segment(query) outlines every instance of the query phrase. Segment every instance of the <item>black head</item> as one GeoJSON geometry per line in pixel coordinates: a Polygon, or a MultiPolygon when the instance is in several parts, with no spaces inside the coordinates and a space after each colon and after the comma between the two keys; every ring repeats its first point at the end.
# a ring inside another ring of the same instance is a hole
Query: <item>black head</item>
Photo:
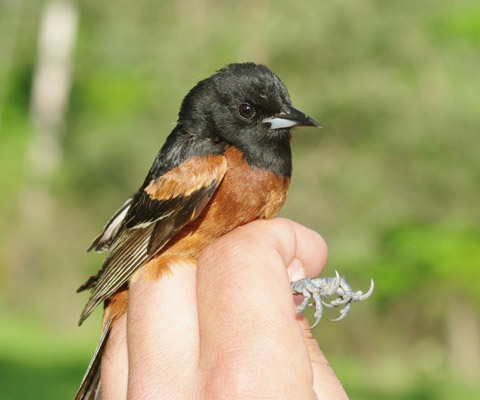
{"type": "Polygon", "coordinates": [[[316,121],[292,107],[288,91],[281,80],[265,66],[252,63],[229,64],[212,76],[199,82],[185,97],[180,111],[178,124],[185,130],[196,135],[208,137],[216,141],[235,146],[242,151],[247,162],[253,167],[267,168],[285,176],[289,176],[291,168],[290,137],[290,128],[294,126],[320,126],[316,121]]]}

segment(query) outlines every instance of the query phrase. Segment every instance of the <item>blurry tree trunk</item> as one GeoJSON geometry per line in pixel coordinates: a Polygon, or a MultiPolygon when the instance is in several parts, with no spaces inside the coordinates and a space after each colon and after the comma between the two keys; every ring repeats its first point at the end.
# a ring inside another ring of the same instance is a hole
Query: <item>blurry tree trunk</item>
{"type": "Polygon", "coordinates": [[[15,50],[18,33],[20,17],[22,5],[22,0],[4,0],[0,5],[0,57],[2,61],[0,64],[0,135],[2,128],[3,104],[5,103],[6,90],[8,86],[7,82],[14,59],[15,50]]]}
{"type": "Polygon", "coordinates": [[[454,297],[450,302],[447,314],[447,334],[449,363],[452,374],[461,380],[466,381],[477,382],[480,378],[480,322],[479,317],[472,303],[454,297]]]}
{"type": "Polygon", "coordinates": [[[60,135],[63,130],[71,83],[71,61],[72,51],[75,43],[78,21],[78,12],[73,3],[65,1],[48,1],[43,7],[39,29],[37,59],[34,71],[30,105],[30,116],[33,124],[34,132],[28,153],[29,168],[28,172],[30,181],[21,201],[23,206],[22,213],[31,222],[41,226],[48,218],[52,204],[52,200],[47,185],[48,180],[59,164],[61,157],[60,135]],[[33,208],[31,198],[36,200],[33,208]]]}

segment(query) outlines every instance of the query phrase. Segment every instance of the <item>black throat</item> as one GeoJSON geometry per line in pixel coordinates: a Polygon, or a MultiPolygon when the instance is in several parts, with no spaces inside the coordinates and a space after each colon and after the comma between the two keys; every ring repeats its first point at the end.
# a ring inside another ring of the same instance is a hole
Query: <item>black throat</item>
{"type": "Polygon", "coordinates": [[[275,140],[264,138],[264,140],[247,141],[243,141],[234,144],[243,154],[244,158],[251,168],[256,168],[269,170],[279,176],[290,178],[292,171],[292,159],[290,141],[290,131],[287,129],[273,133],[276,135],[275,140]]]}

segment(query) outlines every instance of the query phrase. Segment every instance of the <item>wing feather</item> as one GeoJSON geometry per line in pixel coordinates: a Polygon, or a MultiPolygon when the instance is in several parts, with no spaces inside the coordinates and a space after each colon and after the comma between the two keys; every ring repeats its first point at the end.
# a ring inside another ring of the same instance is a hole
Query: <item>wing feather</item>
{"type": "Polygon", "coordinates": [[[91,244],[87,250],[88,253],[93,249],[95,249],[95,252],[101,252],[106,251],[117,237],[125,217],[133,200],[133,195],[121,206],[102,229],[98,235],[94,238],[91,244]]]}
{"type": "MultiPolygon", "coordinates": [[[[153,181],[147,186],[150,190],[140,190],[128,205],[128,211],[123,219],[122,226],[119,230],[115,239],[110,245],[106,258],[99,273],[88,280],[80,289],[93,288],[91,296],[81,315],[80,324],[86,319],[96,306],[108,298],[122,287],[136,270],[158,254],[168,241],[183,227],[198,216],[209,201],[223,178],[227,167],[226,160],[223,155],[209,155],[205,156],[194,157],[196,163],[189,163],[188,168],[183,165],[153,181]],[[162,186],[169,184],[174,190],[169,191],[162,186]],[[184,190],[180,190],[183,184],[184,190]]],[[[119,210],[115,215],[119,215],[123,212],[119,210]]]]}

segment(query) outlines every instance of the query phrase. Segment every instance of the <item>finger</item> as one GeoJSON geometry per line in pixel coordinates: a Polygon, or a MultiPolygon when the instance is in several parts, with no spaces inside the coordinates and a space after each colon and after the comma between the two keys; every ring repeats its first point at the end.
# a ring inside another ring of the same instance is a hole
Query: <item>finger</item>
{"type": "MultiPolygon", "coordinates": [[[[201,364],[206,370],[228,365],[235,358],[236,375],[248,376],[253,366],[261,362],[263,372],[270,374],[264,382],[273,386],[287,383],[290,388],[301,386],[311,387],[313,378],[309,358],[302,331],[295,318],[289,278],[285,268],[295,259],[300,261],[307,275],[317,275],[324,265],[326,247],[322,238],[313,231],[287,220],[277,219],[266,221],[258,221],[236,229],[215,242],[204,251],[199,260],[197,279],[201,364]]],[[[258,381],[258,370],[251,378],[258,381]]]]}
{"type": "Polygon", "coordinates": [[[291,281],[302,279],[306,277],[316,277],[321,273],[326,264],[328,253],[327,245],[324,239],[318,233],[292,221],[282,218],[278,218],[273,220],[262,221],[271,224],[271,229],[275,230],[275,234],[269,237],[271,243],[277,250],[282,252],[282,259],[286,262],[288,266],[287,270],[291,281]],[[277,223],[278,227],[286,225],[287,229],[277,229],[277,223]]]}
{"type": "Polygon", "coordinates": [[[348,400],[348,397],[340,382],[330,366],[328,362],[320,348],[316,339],[309,328],[309,322],[303,317],[301,323],[303,330],[305,341],[311,362],[313,373],[313,388],[319,400],[348,400]]]}
{"type": "Polygon", "coordinates": [[[101,398],[105,400],[125,399],[127,396],[128,364],[126,324],[126,314],[123,315],[112,322],[105,350],[102,356],[101,369],[101,398]]]}
{"type": "Polygon", "coordinates": [[[129,386],[128,390],[129,396],[139,396],[143,393],[149,393],[150,398],[155,398],[154,393],[158,394],[158,398],[167,398],[168,391],[173,390],[171,399],[179,395],[198,364],[198,325],[195,286],[195,270],[193,264],[180,261],[170,266],[172,270],[160,279],[152,279],[146,272],[141,270],[130,285],[130,291],[128,309],[129,386]]]}
{"type": "Polygon", "coordinates": [[[298,258],[294,258],[287,268],[287,272],[289,276],[291,282],[306,278],[306,277],[313,278],[318,276],[323,270],[326,264],[327,258],[328,253],[327,246],[324,240],[320,237],[318,244],[318,251],[317,256],[319,253],[319,258],[314,260],[306,265],[298,258]]]}

